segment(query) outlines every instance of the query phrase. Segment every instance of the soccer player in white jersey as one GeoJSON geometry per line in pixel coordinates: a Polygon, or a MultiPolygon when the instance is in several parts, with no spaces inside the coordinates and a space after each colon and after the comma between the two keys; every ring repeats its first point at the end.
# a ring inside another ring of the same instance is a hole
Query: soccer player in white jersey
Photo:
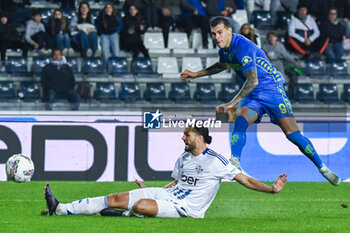
{"type": "MultiPolygon", "coordinates": [[[[215,197],[220,185],[222,179],[235,180],[247,188],[258,191],[269,193],[277,193],[281,191],[287,179],[287,175],[283,174],[279,176],[277,180],[271,187],[253,178],[247,176],[243,174],[236,168],[224,157],[207,147],[207,144],[210,144],[212,139],[207,128],[203,127],[199,127],[195,124],[193,127],[189,127],[185,129],[182,139],[185,144],[185,152],[178,158],[171,176],[176,179],[162,188],[144,188],[132,190],[128,192],[112,194],[105,196],[83,199],[66,204],[59,203],[53,194],[49,185],[45,185],[45,197],[49,214],[62,215],[79,214],[90,215],[100,213],[103,215],[136,216],[169,217],[173,218],[184,217],[203,218],[207,210],[215,197]],[[121,209],[124,211],[118,211],[113,208],[121,209]]],[[[141,183],[139,183],[140,187],[146,187],[141,183]]]]}

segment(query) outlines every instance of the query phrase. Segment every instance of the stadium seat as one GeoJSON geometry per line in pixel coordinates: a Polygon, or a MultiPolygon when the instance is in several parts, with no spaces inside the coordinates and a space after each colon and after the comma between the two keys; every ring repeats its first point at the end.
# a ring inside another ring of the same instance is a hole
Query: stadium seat
{"type": "Polygon", "coordinates": [[[40,76],[43,69],[46,65],[50,63],[50,57],[43,57],[39,56],[41,57],[33,57],[33,60],[31,68],[31,73],[37,76],[40,76]]]}
{"type": "Polygon", "coordinates": [[[304,104],[315,103],[316,101],[314,97],[314,89],[312,85],[313,84],[295,84],[294,93],[294,100],[302,104],[304,104]]]}
{"type": "MultiPolygon", "coordinates": [[[[187,69],[188,70],[194,71],[198,71],[203,69],[203,65],[200,57],[183,57],[182,62],[182,68],[181,70],[183,71],[187,69]]],[[[205,78],[207,78],[210,76],[206,76],[205,78]]],[[[201,78],[202,80],[204,77],[201,78]]]]}
{"type": "Polygon", "coordinates": [[[76,16],[76,9],[74,8],[66,8],[61,11],[63,11],[63,15],[64,15],[67,21],[67,25],[69,25],[70,22],[73,17],[76,16]]]}
{"type": "Polygon", "coordinates": [[[133,102],[140,101],[141,99],[140,88],[138,83],[122,83],[121,85],[121,89],[119,93],[119,98],[124,101],[128,103],[133,102]]]}
{"type": "Polygon", "coordinates": [[[341,99],[348,103],[350,103],[350,84],[344,84],[343,90],[342,97],[341,99]]]}
{"type": "Polygon", "coordinates": [[[91,13],[92,21],[95,22],[100,12],[100,10],[98,9],[91,9],[91,13]]]}
{"type": "Polygon", "coordinates": [[[42,8],[40,9],[41,13],[41,22],[45,25],[46,25],[52,16],[53,10],[50,8],[42,8]]]}
{"type": "Polygon", "coordinates": [[[347,78],[348,74],[348,66],[345,60],[340,60],[342,61],[334,61],[329,63],[329,72],[327,72],[335,78],[339,78],[341,79],[343,78],[347,78]]]}
{"type": "Polygon", "coordinates": [[[171,103],[171,101],[166,98],[165,86],[164,83],[147,83],[144,98],[145,99],[153,103],[159,103],[164,104],[171,103]]]}
{"type": "Polygon", "coordinates": [[[7,72],[13,76],[29,76],[30,74],[27,70],[27,62],[26,58],[20,57],[8,57],[6,61],[6,64],[7,72]]]}
{"type": "Polygon", "coordinates": [[[221,102],[216,98],[215,85],[212,83],[198,83],[196,88],[195,97],[195,98],[203,104],[220,104],[221,102]]]}
{"type": "Polygon", "coordinates": [[[189,47],[189,43],[188,38],[186,33],[180,32],[172,32],[170,33],[169,34],[168,43],[168,47],[169,49],[173,49],[173,53],[178,54],[185,54],[194,53],[194,49],[190,49],[189,47]]]}
{"type": "Polygon", "coordinates": [[[248,23],[248,19],[247,12],[245,9],[240,9],[242,10],[236,10],[236,11],[233,15],[232,13],[232,17],[237,23],[238,21],[239,25],[244,25],[242,24],[248,23]]]}
{"type": "Polygon", "coordinates": [[[168,54],[170,53],[170,49],[166,49],[165,47],[164,40],[163,36],[161,32],[146,32],[144,35],[144,44],[147,49],[148,49],[149,53],[155,53],[168,54]]]}
{"type": "Polygon", "coordinates": [[[0,81],[0,102],[14,102],[18,100],[16,97],[15,89],[14,84],[14,82],[10,81],[0,81]]]}
{"type": "Polygon", "coordinates": [[[89,58],[85,58],[83,62],[82,68],[82,72],[83,74],[88,76],[89,77],[106,77],[108,76],[105,71],[105,65],[101,58],[91,57],[89,58]]]}
{"type": "Polygon", "coordinates": [[[224,102],[228,102],[233,99],[234,96],[239,92],[240,88],[241,87],[237,84],[233,83],[222,83],[221,86],[221,91],[219,93],[219,99],[223,101],[224,102]]]}
{"type": "MultiPolygon", "coordinates": [[[[193,31],[192,36],[193,36],[192,41],[192,48],[196,49],[203,48],[202,40],[202,36],[200,32],[196,31],[193,31]]],[[[212,38],[208,36],[208,48],[211,49],[213,48],[213,42],[212,38]]]]}
{"type": "Polygon", "coordinates": [[[38,102],[41,100],[40,95],[39,83],[38,82],[28,81],[24,81],[20,82],[20,91],[23,95],[23,98],[25,102],[38,102]]]}
{"type": "Polygon", "coordinates": [[[253,11],[252,15],[253,23],[255,28],[264,30],[273,29],[273,25],[271,20],[271,16],[269,11],[253,11]]]}
{"type": "Polygon", "coordinates": [[[132,60],[131,70],[134,75],[136,75],[140,78],[158,78],[159,76],[158,74],[153,71],[153,68],[152,63],[150,58],[146,58],[138,57],[132,60]]]}
{"type": "Polygon", "coordinates": [[[309,76],[311,78],[324,79],[328,77],[329,76],[325,75],[325,65],[323,61],[321,60],[312,59],[308,59],[306,60],[305,61],[305,74],[309,76]]]}
{"type": "Polygon", "coordinates": [[[112,102],[116,100],[116,93],[115,86],[113,82],[97,82],[96,84],[94,98],[102,102],[112,102]]]}
{"type": "Polygon", "coordinates": [[[283,30],[287,30],[288,28],[288,24],[291,18],[292,14],[286,11],[278,11],[277,14],[277,23],[276,27],[281,29],[283,30]]]}
{"type": "MultiPolygon", "coordinates": [[[[212,78],[221,79],[232,79],[232,74],[230,69],[225,70],[227,71],[223,71],[219,73],[212,75],[211,76],[212,78]]],[[[218,62],[219,62],[219,57],[207,57],[206,60],[206,67],[212,66],[214,64],[218,62]]]]}
{"type": "Polygon", "coordinates": [[[130,78],[134,76],[129,72],[128,63],[126,58],[118,57],[110,57],[108,60],[108,73],[114,77],[119,77],[130,78]]]}
{"type": "Polygon", "coordinates": [[[184,104],[193,104],[197,102],[191,98],[190,91],[190,86],[185,82],[181,82],[179,83],[172,83],[171,85],[171,89],[169,95],[169,99],[173,100],[175,103],[184,104]]]}
{"type": "Polygon", "coordinates": [[[157,68],[157,73],[161,74],[163,78],[178,78],[179,76],[179,69],[177,59],[176,57],[158,57],[157,68]]]}
{"type": "Polygon", "coordinates": [[[338,95],[338,91],[337,84],[320,84],[319,87],[318,99],[326,104],[340,104],[343,103],[339,100],[338,95]]]}
{"type": "Polygon", "coordinates": [[[71,68],[73,72],[74,74],[75,72],[75,75],[79,74],[79,72],[78,61],[76,57],[66,57],[67,63],[71,68]]]}

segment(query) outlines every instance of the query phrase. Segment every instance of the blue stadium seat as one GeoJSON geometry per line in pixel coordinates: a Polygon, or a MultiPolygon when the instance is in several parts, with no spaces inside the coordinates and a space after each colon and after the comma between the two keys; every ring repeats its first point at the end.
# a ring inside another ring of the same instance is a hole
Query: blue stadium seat
{"type": "Polygon", "coordinates": [[[343,90],[342,97],[341,99],[348,103],[350,103],[350,84],[344,84],[343,90]]]}
{"type": "Polygon", "coordinates": [[[77,73],[78,75],[79,73],[78,61],[76,57],[66,57],[67,63],[71,68],[73,72],[76,76],[77,73]]]}
{"type": "Polygon", "coordinates": [[[344,60],[340,60],[342,61],[334,61],[329,63],[329,74],[333,76],[334,78],[338,78],[342,79],[343,78],[347,78],[348,76],[348,70],[347,72],[348,67],[346,61],[344,60]]]}
{"type": "Polygon", "coordinates": [[[140,88],[138,83],[122,83],[121,85],[121,89],[119,93],[119,98],[124,101],[127,102],[139,102],[144,100],[141,100],[140,88]]]}
{"type": "Polygon", "coordinates": [[[92,21],[95,22],[100,12],[100,10],[98,9],[91,9],[91,13],[92,21]]]}
{"type": "Polygon", "coordinates": [[[338,95],[338,91],[337,84],[320,84],[319,87],[318,99],[326,104],[340,104],[343,102],[339,100],[338,95]]]}
{"type": "Polygon", "coordinates": [[[258,29],[273,29],[274,27],[274,25],[272,24],[270,12],[268,11],[253,11],[252,16],[254,27],[258,29]]]}
{"type": "Polygon", "coordinates": [[[291,18],[292,15],[293,14],[286,11],[278,11],[277,14],[277,28],[279,28],[283,30],[287,30],[288,28],[288,24],[291,18]]]}
{"type": "Polygon", "coordinates": [[[325,65],[323,61],[322,60],[308,59],[306,60],[305,61],[305,74],[309,76],[311,77],[309,78],[321,78],[323,79],[328,77],[326,74],[325,69],[325,65]]]}
{"type": "Polygon", "coordinates": [[[131,69],[132,73],[137,76],[143,78],[158,78],[159,76],[158,74],[153,71],[152,63],[150,59],[151,58],[143,58],[137,57],[139,58],[135,58],[132,60],[131,69]]]}
{"type": "Polygon", "coordinates": [[[118,57],[110,57],[108,60],[108,73],[112,75],[114,77],[133,77],[131,73],[129,72],[127,60],[126,58],[118,57]]]}
{"type": "Polygon", "coordinates": [[[294,93],[294,101],[296,101],[302,104],[304,104],[315,103],[316,101],[314,97],[314,89],[312,85],[312,84],[307,83],[309,84],[295,84],[294,93]]]}
{"type": "Polygon", "coordinates": [[[14,102],[18,100],[16,97],[16,95],[14,86],[14,82],[10,81],[1,81],[0,84],[0,102],[14,102]]]}
{"type": "Polygon", "coordinates": [[[43,69],[46,65],[50,63],[50,57],[43,57],[39,56],[41,57],[33,57],[33,60],[31,68],[31,73],[35,75],[40,76],[43,69]]]}
{"type": "Polygon", "coordinates": [[[67,25],[69,25],[71,20],[75,15],[76,17],[76,9],[74,8],[66,8],[61,11],[63,11],[63,15],[64,15],[67,21],[67,25]]]}
{"type": "Polygon", "coordinates": [[[26,58],[20,57],[8,57],[6,61],[6,64],[7,72],[13,76],[30,76],[30,74],[27,69],[27,62],[26,58]]]}
{"type": "Polygon", "coordinates": [[[171,89],[169,95],[169,99],[173,100],[175,103],[184,104],[193,104],[197,102],[191,98],[190,90],[190,86],[185,82],[181,82],[179,83],[172,83],[171,85],[171,89]]]}
{"type": "Polygon", "coordinates": [[[39,83],[38,82],[30,81],[24,81],[20,82],[20,91],[23,95],[23,98],[25,102],[38,102],[41,100],[40,95],[39,83]]]}
{"type": "Polygon", "coordinates": [[[216,98],[215,85],[212,83],[198,83],[196,89],[195,96],[198,101],[199,101],[203,104],[218,104],[222,102],[216,98]]]}
{"type": "Polygon", "coordinates": [[[171,103],[171,101],[170,100],[166,98],[165,86],[164,83],[147,83],[145,94],[143,98],[153,103],[163,103],[161,104],[171,103]]]}
{"type": "Polygon", "coordinates": [[[46,25],[49,21],[52,16],[53,10],[50,8],[40,8],[41,14],[42,19],[41,20],[44,25],[46,25]]]}
{"type": "Polygon", "coordinates": [[[239,92],[240,88],[241,87],[237,84],[233,83],[222,83],[221,86],[221,91],[219,93],[219,99],[223,101],[223,102],[227,102],[233,99],[234,96],[239,92]]]}
{"type": "Polygon", "coordinates": [[[89,77],[93,76],[96,77],[108,77],[108,75],[105,71],[105,68],[104,63],[101,58],[91,57],[89,58],[85,58],[82,67],[82,72],[83,74],[88,76],[89,77]]]}
{"type": "Polygon", "coordinates": [[[115,86],[113,82],[97,82],[96,84],[95,91],[95,95],[94,95],[96,99],[102,102],[112,102],[116,101],[116,93],[115,86]]]}

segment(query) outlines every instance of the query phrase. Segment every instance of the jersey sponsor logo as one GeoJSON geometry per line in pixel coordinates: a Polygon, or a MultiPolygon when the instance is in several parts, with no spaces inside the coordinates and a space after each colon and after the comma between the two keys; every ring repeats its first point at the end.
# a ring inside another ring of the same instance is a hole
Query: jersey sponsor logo
{"type": "Polygon", "coordinates": [[[182,175],[181,180],[181,181],[186,182],[190,185],[192,185],[196,186],[196,184],[199,179],[197,178],[195,178],[191,176],[182,175]]]}
{"type": "Polygon", "coordinates": [[[244,66],[251,62],[252,62],[252,58],[248,56],[246,56],[242,58],[242,66],[244,66]]]}
{"type": "Polygon", "coordinates": [[[242,69],[242,67],[238,64],[231,64],[231,68],[235,71],[241,71],[242,69]]]}

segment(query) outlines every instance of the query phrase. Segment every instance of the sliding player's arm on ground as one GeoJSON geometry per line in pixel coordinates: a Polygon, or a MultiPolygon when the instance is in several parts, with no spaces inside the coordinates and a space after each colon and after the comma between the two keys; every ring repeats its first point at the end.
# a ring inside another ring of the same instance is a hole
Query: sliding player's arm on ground
{"type": "Polygon", "coordinates": [[[246,187],[246,188],[262,192],[271,193],[276,193],[280,192],[283,188],[287,180],[287,175],[285,174],[280,175],[276,181],[271,187],[251,177],[249,177],[241,173],[238,173],[234,178],[236,181],[246,187]]]}
{"type": "Polygon", "coordinates": [[[246,80],[243,85],[241,89],[235,97],[228,103],[222,104],[217,107],[217,112],[219,113],[223,113],[227,112],[227,110],[234,107],[235,106],[252,92],[254,88],[258,85],[259,82],[258,81],[257,71],[256,69],[252,69],[247,71],[243,74],[246,80]]]}
{"type": "Polygon", "coordinates": [[[218,62],[209,67],[204,69],[197,72],[193,72],[189,70],[184,70],[184,71],[180,73],[180,79],[193,79],[198,78],[204,76],[215,74],[223,71],[227,69],[228,67],[229,66],[225,63],[222,63],[218,62]]]}
{"type": "MultiPolygon", "coordinates": [[[[140,187],[138,188],[146,188],[147,186],[141,181],[137,179],[135,179],[135,183],[140,187]]],[[[178,182],[178,180],[175,180],[171,182],[163,187],[164,188],[169,188],[177,184],[178,182]]]]}

